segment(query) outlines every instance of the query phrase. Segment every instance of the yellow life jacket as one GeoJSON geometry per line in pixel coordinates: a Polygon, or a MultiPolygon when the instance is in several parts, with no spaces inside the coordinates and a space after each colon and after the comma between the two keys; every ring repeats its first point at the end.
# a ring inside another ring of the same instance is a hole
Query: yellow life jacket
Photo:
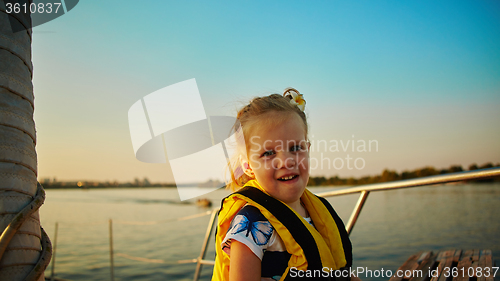
{"type": "Polygon", "coordinates": [[[352,263],[352,247],[343,223],[326,199],[316,196],[306,189],[301,197],[302,202],[314,224],[314,227],[290,207],[282,202],[268,195],[256,180],[250,180],[244,188],[232,194],[224,199],[218,215],[218,221],[216,239],[216,259],[212,281],[229,280],[229,270],[230,256],[222,250],[221,244],[230,226],[231,221],[238,211],[248,203],[258,208],[261,212],[272,225],[285,244],[287,252],[291,254],[288,266],[280,280],[288,280],[290,276],[290,269],[299,270],[322,270],[326,267],[328,271],[351,267],[352,263]]]}

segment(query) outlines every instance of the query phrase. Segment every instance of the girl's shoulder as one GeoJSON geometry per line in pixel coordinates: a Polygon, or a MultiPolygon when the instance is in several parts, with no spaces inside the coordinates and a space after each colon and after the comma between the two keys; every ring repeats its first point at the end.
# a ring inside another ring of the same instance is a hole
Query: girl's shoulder
{"type": "Polygon", "coordinates": [[[268,221],[267,219],[261,212],[258,208],[248,203],[246,205],[237,212],[236,216],[241,215],[248,217],[246,218],[251,218],[252,221],[268,221]]]}
{"type": "Polygon", "coordinates": [[[227,234],[232,235],[236,235],[240,234],[252,240],[255,244],[260,246],[268,244],[271,237],[274,231],[274,228],[264,215],[260,211],[257,207],[248,204],[241,208],[238,212],[234,217],[228,230],[227,234]]]}

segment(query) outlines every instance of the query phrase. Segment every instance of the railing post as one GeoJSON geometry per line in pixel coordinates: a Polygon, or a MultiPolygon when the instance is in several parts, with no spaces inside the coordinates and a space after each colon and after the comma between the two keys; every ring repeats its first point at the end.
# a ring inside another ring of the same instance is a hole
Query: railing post
{"type": "Polygon", "coordinates": [[[112,225],[112,219],[109,219],[109,230],[110,248],[110,265],[111,281],[114,281],[114,269],[113,252],[113,242],[112,225]]]}
{"type": "Polygon", "coordinates": [[[347,233],[350,234],[357,220],[360,213],[369,194],[369,191],[363,190],[361,193],[356,205],[353,211],[346,227],[347,233]]]}
{"type": "Polygon", "coordinates": [[[56,254],[57,241],[58,229],[58,222],[56,222],[55,225],[55,231],[53,245],[52,262],[51,272],[51,276],[50,280],[53,281],[54,281],[55,270],[56,254]]]}
{"type": "Polygon", "coordinates": [[[197,281],[198,280],[201,273],[202,266],[202,262],[205,256],[207,248],[211,234],[215,221],[215,220],[218,210],[214,209],[212,212],[208,227],[205,236],[201,251],[197,261],[197,264],[195,273],[193,281],[197,281]]]}

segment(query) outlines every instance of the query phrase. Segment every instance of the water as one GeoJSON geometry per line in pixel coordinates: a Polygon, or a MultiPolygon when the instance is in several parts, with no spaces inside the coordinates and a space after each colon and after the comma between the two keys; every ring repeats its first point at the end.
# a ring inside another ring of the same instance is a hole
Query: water
{"type": "MultiPolygon", "coordinates": [[[[208,211],[193,204],[181,204],[176,189],[164,188],[130,188],[126,189],[57,190],[47,190],[47,199],[40,211],[43,226],[54,241],[55,223],[59,223],[55,269],[56,277],[72,280],[110,280],[109,219],[113,219],[114,267],[115,280],[192,280],[196,264],[173,264],[177,261],[196,258],[199,254],[210,216],[206,216],[184,221],[165,221],[208,211]],[[125,259],[121,254],[154,260],[155,263],[125,259]],[[160,223],[147,225],[131,225],[124,222],[147,222],[164,221],[160,223]]],[[[353,245],[354,265],[374,270],[387,269],[394,271],[411,255],[422,250],[459,249],[491,249],[498,266],[500,258],[500,184],[465,184],[461,185],[432,186],[371,193],[351,235],[353,245]]],[[[346,223],[359,195],[349,195],[328,199],[346,223]]],[[[224,189],[206,195],[218,206],[221,198],[229,194],[224,189]]],[[[200,280],[210,280],[212,270],[210,266],[204,266],[200,280]]],[[[215,254],[213,236],[207,254],[207,259],[213,259],[215,254]]],[[[388,278],[372,278],[361,276],[363,280],[388,280],[388,278]]],[[[322,192],[333,188],[313,188],[312,192],[322,192]]],[[[46,276],[51,276],[52,262],[46,272],[46,276]]]]}

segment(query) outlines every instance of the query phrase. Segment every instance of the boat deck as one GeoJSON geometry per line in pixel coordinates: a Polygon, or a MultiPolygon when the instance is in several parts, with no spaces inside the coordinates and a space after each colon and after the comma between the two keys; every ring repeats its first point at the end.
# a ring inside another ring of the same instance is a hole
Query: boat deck
{"type": "Polygon", "coordinates": [[[495,276],[500,274],[498,267],[494,267],[491,250],[445,250],[435,253],[431,251],[424,252],[420,252],[412,256],[400,267],[389,281],[493,281],[495,276]]]}

